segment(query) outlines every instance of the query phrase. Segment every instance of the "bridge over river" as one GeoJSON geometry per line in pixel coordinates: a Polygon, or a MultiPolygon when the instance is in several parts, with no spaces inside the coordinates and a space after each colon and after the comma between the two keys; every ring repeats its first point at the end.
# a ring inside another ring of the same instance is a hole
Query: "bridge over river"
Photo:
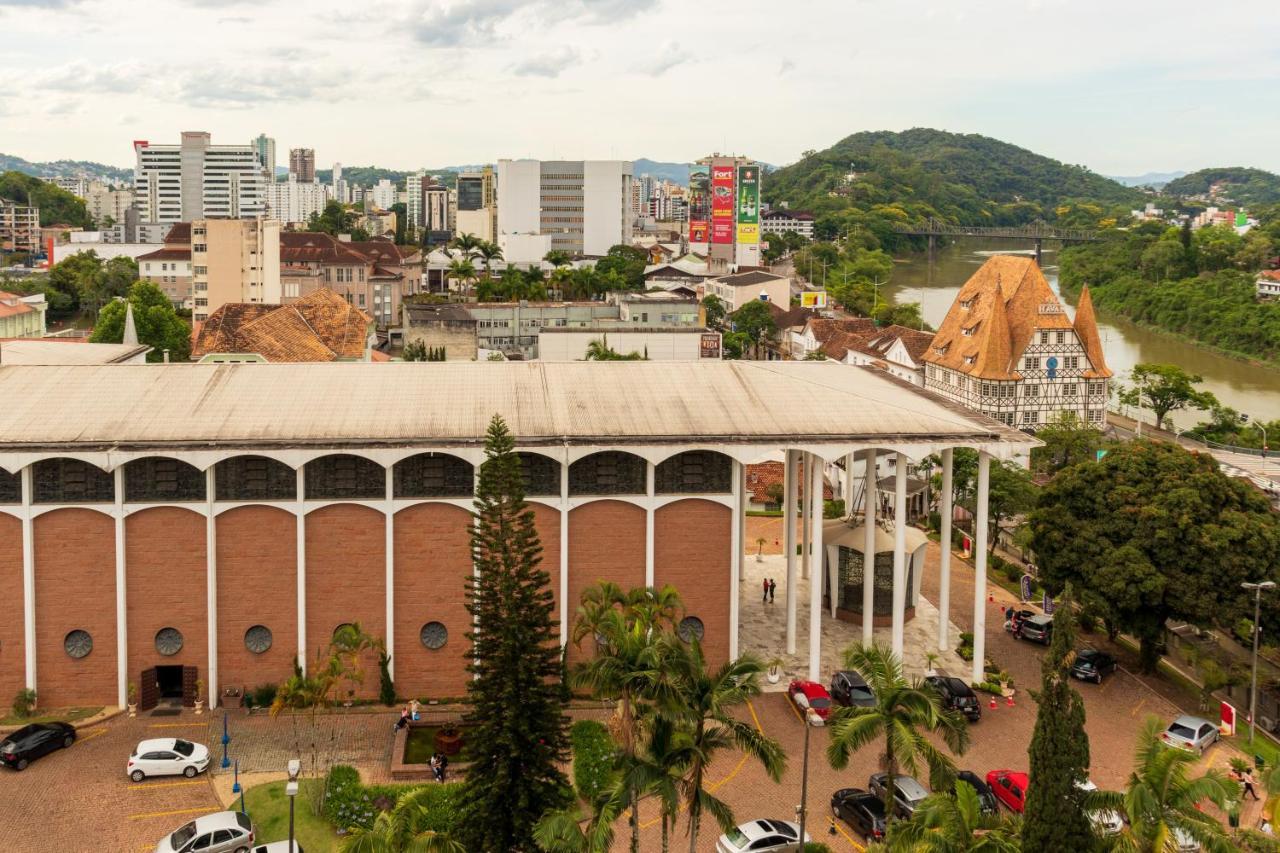
{"type": "Polygon", "coordinates": [[[1018,226],[976,226],[954,225],[932,217],[921,224],[901,224],[893,226],[893,232],[907,235],[927,237],[930,256],[935,252],[937,237],[998,238],[1012,240],[1025,240],[1034,243],[1036,263],[1039,267],[1042,263],[1042,243],[1047,240],[1065,243],[1076,242],[1093,242],[1099,239],[1096,230],[1057,227],[1038,220],[1030,224],[1018,226]]]}

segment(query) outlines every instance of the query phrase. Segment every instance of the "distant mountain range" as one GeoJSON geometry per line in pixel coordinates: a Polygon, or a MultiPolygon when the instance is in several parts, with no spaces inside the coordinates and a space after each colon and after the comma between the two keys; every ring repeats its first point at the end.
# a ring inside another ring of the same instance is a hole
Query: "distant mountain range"
{"type": "Polygon", "coordinates": [[[1148,186],[1159,189],[1169,182],[1187,175],[1187,171],[1172,171],[1170,172],[1150,172],[1136,176],[1106,176],[1121,184],[1130,187],[1148,186]]]}
{"type": "Polygon", "coordinates": [[[133,168],[119,168],[91,161],[63,160],[44,162],[32,162],[20,157],[0,153],[0,173],[7,171],[16,171],[42,178],[57,177],[77,177],[84,175],[111,183],[122,181],[133,181],[133,168]]]}

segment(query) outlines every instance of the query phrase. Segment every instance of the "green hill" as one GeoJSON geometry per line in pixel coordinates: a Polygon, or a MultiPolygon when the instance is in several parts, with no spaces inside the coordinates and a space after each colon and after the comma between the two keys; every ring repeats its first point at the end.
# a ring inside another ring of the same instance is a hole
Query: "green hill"
{"type": "Polygon", "coordinates": [[[1228,201],[1242,205],[1270,204],[1280,202],[1280,175],[1254,168],[1240,167],[1221,167],[1202,169],[1167,183],[1162,191],[1166,195],[1180,197],[1208,195],[1213,185],[1221,185],[1216,196],[1223,201],[1228,201]]]}
{"type": "Polygon", "coordinates": [[[791,208],[814,211],[819,229],[830,233],[863,223],[881,234],[875,222],[910,221],[934,216],[963,225],[1014,225],[1041,219],[1081,226],[1096,226],[1138,205],[1146,196],[1081,166],[1069,165],[989,137],[918,128],[900,132],[863,132],[849,136],[822,152],[807,152],[798,163],[772,171],[762,184],[764,199],[774,205],[785,200],[791,208]]]}
{"type": "Polygon", "coordinates": [[[21,204],[38,206],[40,210],[40,225],[64,224],[88,228],[92,226],[84,201],[78,197],[52,184],[33,176],[16,171],[8,171],[0,174],[0,197],[21,204]]]}

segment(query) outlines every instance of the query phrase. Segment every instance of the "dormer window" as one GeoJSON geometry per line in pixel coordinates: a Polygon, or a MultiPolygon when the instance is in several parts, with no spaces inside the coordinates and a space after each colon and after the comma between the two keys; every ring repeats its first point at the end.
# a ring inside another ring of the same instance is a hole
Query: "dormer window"
{"type": "Polygon", "coordinates": [[[976,330],[977,325],[971,326],[973,327],[962,328],[962,335],[968,337],[973,336],[976,330]]]}
{"type": "Polygon", "coordinates": [[[943,345],[934,348],[937,355],[945,355],[949,349],[949,345],[943,345]]]}
{"type": "Polygon", "coordinates": [[[959,305],[962,310],[970,310],[972,307],[974,301],[973,297],[969,299],[960,301],[959,305]]]}
{"type": "Polygon", "coordinates": [[[967,365],[972,365],[976,363],[976,355],[964,356],[964,363],[967,365]]]}

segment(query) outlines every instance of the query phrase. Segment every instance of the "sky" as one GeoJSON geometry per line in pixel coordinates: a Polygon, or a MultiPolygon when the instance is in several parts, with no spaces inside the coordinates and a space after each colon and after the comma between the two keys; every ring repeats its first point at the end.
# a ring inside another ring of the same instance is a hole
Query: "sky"
{"type": "Polygon", "coordinates": [[[368,0],[358,3],[324,0],[0,0],[0,80],[0,151],[32,160],[85,159],[131,168],[133,139],[176,144],[181,130],[209,130],[215,143],[244,143],[262,132],[276,139],[280,166],[290,147],[314,147],[319,168],[339,163],[407,169],[492,162],[499,158],[692,160],[718,150],[782,166],[857,131],[925,127],[984,134],[1111,176],[1240,164],[1280,172],[1280,15],[1273,0],[1126,2],[1086,0],[648,0],[368,0]]]}

